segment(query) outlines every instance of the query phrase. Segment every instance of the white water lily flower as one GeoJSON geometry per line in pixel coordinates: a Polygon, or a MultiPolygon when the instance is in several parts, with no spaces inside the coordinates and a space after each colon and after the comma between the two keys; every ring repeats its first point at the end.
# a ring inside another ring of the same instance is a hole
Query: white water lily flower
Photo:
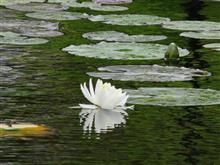
{"type": "Polygon", "coordinates": [[[87,88],[86,83],[80,85],[81,89],[82,92],[86,99],[92,103],[94,105],[83,104],[79,104],[81,108],[90,109],[94,109],[99,107],[103,109],[111,109],[119,108],[126,109],[125,105],[129,96],[128,97],[127,93],[122,91],[122,89],[117,89],[109,83],[103,83],[102,80],[98,79],[94,90],[93,86],[92,81],[90,78],[89,84],[89,88],[87,88]]]}

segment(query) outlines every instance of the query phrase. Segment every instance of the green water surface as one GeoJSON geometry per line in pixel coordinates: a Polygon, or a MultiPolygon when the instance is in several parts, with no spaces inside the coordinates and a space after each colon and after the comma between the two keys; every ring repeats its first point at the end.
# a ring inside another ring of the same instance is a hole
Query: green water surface
{"type": "MultiPolygon", "coordinates": [[[[19,137],[0,137],[0,164],[21,165],[29,164],[44,165],[59,165],[63,164],[78,165],[220,165],[220,105],[212,106],[180,107],[136,106],[134,110],[128,110],[128,116],[126,124],[117,127],[104,133],[98,134],[94,132],[85,133],[79,121],[79,115],[80,109],[70,109],[71,106],[76,106],[80,103],[87,103],[80,90],[79,84],[86,81],[90,78],[86,73],[96,71],[98,67],[110,65],[133,64],[156,64],[165,65],[163,60],[143,61],[108,60],[82,57],[76,57],[60,50],[72,44],[78,45],[98,42],[82,38],[83,33],[104,30],[113,30],[131,34],[167,35],[168,39],[154,43],[168,44],[174,42],[182,48],[186,48],[192,52],[189,56],[183,57],[178,65],[193,68],[203,69],[212,73],[212,77],[199,79],[187,82],[176,82],[166,83],[109,81],[117,87],[125,89],[135,89],[139,87],[188,87],[220,90],[220,52],[202,48],[203,44],[218,42],[214,40],[201,40],[179,37],[180,31],[164,29],[160,26],[125,26],[109,25],[98,22],[92,22],[88,20],[76,20],[74,21],[60,21],[60,29],[65,35],[60,37],[48,38],[49,43],[41,45],[20,47],[31,53],[25,56],[14,56],[6,65],[16,67],[15,71],[22,75],[12,83],[5,83],[0,86],[6,88],[8,92],[0,94],[0,119],[14,119],[22,121],[44,124],[54,130],[49,136],[17,138],[19,137]]],[[[136,0],[131,4],[125,5],[130,9],[122,12],[100,12],[82,8],[71,8],[67,11],[74,11],[85,12],[89,14],[116,14],[129,13],[154,15],[171,18],[173,20],[197,20],[220,21],[220,2],[192,0],[136,0]]],[[[19,17],[23,18],[25,13],[21,13],[19,17]]]]}

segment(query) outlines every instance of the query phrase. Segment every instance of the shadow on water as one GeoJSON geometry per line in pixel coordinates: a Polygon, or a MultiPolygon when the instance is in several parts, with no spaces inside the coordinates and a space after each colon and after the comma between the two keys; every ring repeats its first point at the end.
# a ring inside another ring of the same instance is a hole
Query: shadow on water
{"type": "Polygon", "coordinates": [[[198,128],[204,127],[204,123],[202,121],[204,115],[203,114],[199,109],[200,108],[190,107],[186,107],[185,110],[186,114],[179,119],[178,120],[179,125],[181,126],[186,130],[187,130],[185,134],[183,134],[182,139],[180,143],[184,146],[185,150],[178,154],[183,155],[186,157],[184,161],[193,165],[198,165],[199,163],[199,161],[197,159],[204,151],[200,149],[198,144],[203,138],[201,134],[199,133],[198,128]]]}
{"type": "MultiPolygon", "coordinates": [[[[192,53],[191,54],[192,59],[190,57],[185,66],[190,68],[190,67],[194,68],[201,69],[209,67],[209,66],[208,62],[200,58],[202,57],[198,50],[202,48],[202,44],[200,43],[199,39],[188,38],[188,45],[192,53]]],[[[200,0],[190,0],[189,2],[185,3],[182,4],[187,15],[186,20],[199,21],[205,20],[206,18],[206,16],[200,14],[200,12],[205,6],[204,2],[200,0]]],[[[192,81],[192,84],[194,88],[200,88],[200,86],[197,81],[192,81]]]]}
{"type": "MultiPolygon", "coordinates": [[[[186,131],[184,135],[182,136],[181,145],[183,145],[185,149],[180,153],[178,154],[185,156],[185,157],[184,161],[188,164],[195,165],[200,165],[199,160],[196,158],[200,156],[206,151],[202,150],[199,146],[199,142],[204,139],[198,130],[198,128],[205,128],[205,126],[203,122],[203,111],[200,110],[200,108],[194,107],[186,107],[184,109],[186,113],[183,117],[182,115],[181,118],[177,119],[180,126],[184,128],[186,131]]],[[[188,38],[188,45],[192,53],[191,52],[191,57],[187,60],[186,67],[191,67],[200,69],[209,67],[209,63],[201,58],[202,56],[200,52],[198,50],[202,48],[202,44],[201,44],[199,39],[188,38]]],[[[186,20],[194,20],[201,21],[206,19],[206,16],[200,14],[200,11],[205,7],[205,3],[203,1],[199,0],[191,0],[186,3],[182,4],[182,5],[184,9],[187,14],[186,20]]],[[[200,88],[200,84],[197,80],[193,80],[195,81],[192,81],[192,87],[195,88],[200,88]]]]}
{"type": "Polygon", "coordinates": [[[205,4],[204,1],[200,0],[190,0],[189,2],[185,3],[183,3],[183,6],[187,14],[187,15],[186,19],[189,20],[205,20],[206,18],[205,16],[200,14],[199,12],[203,9],[204,6],[205,8],[205,4]]]}

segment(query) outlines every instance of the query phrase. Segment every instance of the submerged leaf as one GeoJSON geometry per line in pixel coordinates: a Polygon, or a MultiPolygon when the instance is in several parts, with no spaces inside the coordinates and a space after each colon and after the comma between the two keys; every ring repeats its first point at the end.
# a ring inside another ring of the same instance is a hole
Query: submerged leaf
{"type": "Polygon", "coordinates": [[[83,34],[83,37],[92,40],[103,40],[108,41],[125,42],[146,42],[162,40],[166,39],[167,37],[163,35],[130,35],[123,33],[115,31],[99,31],[95,32],[91,32],[83,34]]]}
{"type": "Polygon", "coordinates": [[[97,69],[101,72],[92,72],[86,73],[90,76],[91,76],[103,79],[108,79],[126,81],[144,81],[159,82],[188,81],[192,80],[196,77],[204,77],[212,75],[208,72],[197,69],[193,69],[182,67],[165,66],[151,65],[115,65],[117,66],[113,66],[101,67],[97,69]]]}
{"type": "MultiPolygon", "coordinates": [[[[162,59],[167,49],[167,45],[154,44],[136,43],[110,43],[103,42],[93,45],[71,45],[65,48],[63,48],[63,51],[66,51],[77,56],[94,57],[94,58],[111,59],[134,60],[155,59],[162,59]]],[[[185,56],[189,54],[188,50],[179,48],[180,56],[185,56]]]]}
{"type": "Polygon", "coordinates": [[[211,105],[215,105],[220,104],[220,91],[212,90],[208,89],[204,89],[184,88],[140,88],[136,90],[127,90],[127,91],[130,96],[127,102],[132,104],[147,105],[168,106],[192,106],[211,105]]]}
{"type": "Polygon", "coordinates": [[[88,18],[92,21],[100,21],[107,24],[118,25],[122,25],[129,26],[127,25],[135,26],[152,25],[159,25],[166,22],[169,22],[170,20],[171,19],[157,16],[148,15],[130,14],[121,14],[115,15],[111,14],[113,15],[103,15],[91,16],[88,18]]]}

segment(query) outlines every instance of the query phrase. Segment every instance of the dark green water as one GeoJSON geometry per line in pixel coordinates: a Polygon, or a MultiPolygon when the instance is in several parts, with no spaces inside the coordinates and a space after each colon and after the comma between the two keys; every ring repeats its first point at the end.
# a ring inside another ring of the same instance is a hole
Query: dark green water
{"type": "MultiPolygon", "coordinates": [[[[13,73],[0,78],[4,80],[17,75],[17,79],[1,83],[2,92],[0,96],[0,113],[1,119],[14,119],[22,121],[44,124],[53,129],[53,133],[48,136],[19,138],[13,137],[0,137],[0,164],[10,164],[21,165],[26,164],[49,165],[60,164],[83,165],[172,165],[220,165],[220,106],[177,107],[135,106],[135,110],[129,110],[126,124],[101,134],[93,133],[84,133],[79,117],[80,109],[68,108],[86,102],[79,88],[79,84],[90,79],[85,73],[94,71],[100,66],[123,64],[164,64],[163,60],[145,61],[129,61],[105,60],[72,56],[60,50],[71,44],[84,44],[92,42],[82,38],[81,35],[86,32],[102,30],[116,30],[130,34],[154,34],[165,35],[169,38],[157,43],[168,44],[173,41],[180,46],[191,50],[192,54],[181,59],[179,66],[203,69],[212,73],[212,77],[186,82],[159,83],[143,82],[131,82],[109,81],[122,89],[144,87],[180,87],[207,88],[220,90],[220,53],[201,46],[212,41],[208,40],[200,40],[184,38],[179,36],[180,31],[163,29],[159,26],[152,26],[130,27],[107,25],[100,23],[96,23],[85,20],[61,21],[61,31],[66,34],[60,37],[48,38],[50,42],[44,45],[19,47],[29,54],[21,52],[17,53],[13,51],[6,56],[12,58],[3,64],[14,68],[13,73]]],[[[188,1],[178,0],[135,0],[129,7],[128,11],[115,13],[131,13],[157,15],[170,18],[174,20],[199,20],[220,21],[220,2],[203,2],[195,0],[188,1]]],[[[91,14],[114,13],[112,12],[96,12],[85,9],[72,9],[70,11],[86,12],[91,14]]],[[[0,49],[1,56],[5,55],[4,51],[0,49]]],[[[20,17],[24,17],[21,13],[20,17]]]]}

